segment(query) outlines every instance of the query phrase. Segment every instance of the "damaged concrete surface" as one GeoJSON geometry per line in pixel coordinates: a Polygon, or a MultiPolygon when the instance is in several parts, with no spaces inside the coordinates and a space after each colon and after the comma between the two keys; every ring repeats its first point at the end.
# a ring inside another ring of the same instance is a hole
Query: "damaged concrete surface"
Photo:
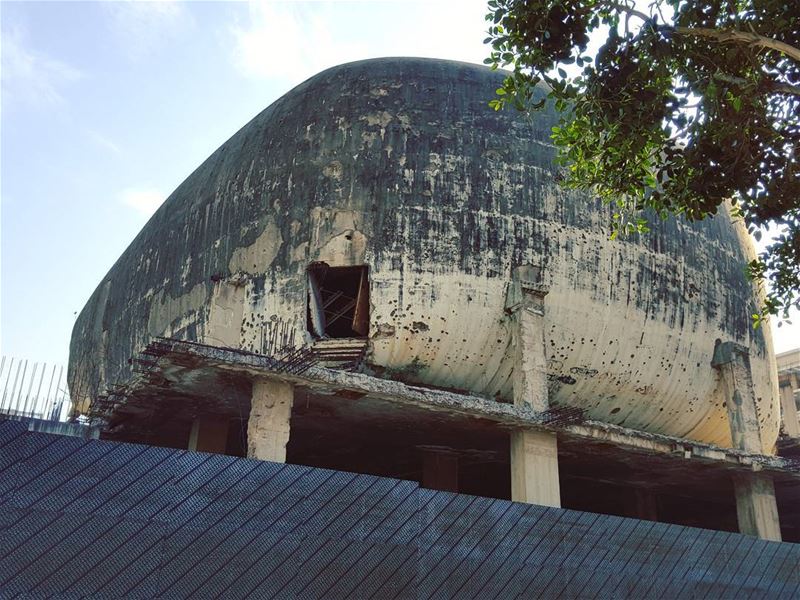
{"type": "Polygon", "coordinates": [[[255,354],[194,343],[162,339],[157,342],[161,348],[152,365],[143,373],[138,373],[114,400],[121,403],[111,410],[107,428],[125,427],[140,428],[142,424],[127,424],[129,414],[157,413],[164,405],[182,419],[193,419],[196,411],[218,413],[223,419],[246,415],[250,412],[252,382],[270,380],[279,386],[290,384],[311,394],[339,398],[344,402],[379,401],[424,412],[459,417],[482,422],[510,431],[522,429],[558,433],[559,439],[579,441],[583,444],[599,444],[642,456],[662,455],[685,461],[708,464],[730,471],[764,471],[800,484],[800,476],[796,462],[772,455],[721,447],[666,435],[649,433],[589,419],[569,417],[561,419],[526,405],[515,406],[474,395],[410,385],[402,382],[312,365],[300,374],[285,371],[273,359],[255,354]]]}
{"type": "Polygon", "coordinates": [[[420,387],[400,382],[306,364],[301,372],[286,372],[288,363],[252,353],[164,339],[152,344],[128,386],[109,401],[104,438],[152,445],[185,448],[193,422],[210,418],[231,423],[226,454],[245,455],[249,450],[253,410],[261,423],[263,410],[253,405],[253,384],[266,380],[294,389],[289,442],[285,449],[287,462],[420,481],[425,452],[446,452],[459,458],[459,490],[470,494],[511,499],[511,442],[516,433],[533,432],[557,436],[558,468],[563,507],[642,518],[631,503],[633,490],[641,490],[658,496],[659,521],[737,531],[732,474],[764,473],[775,481],[784,539],[800,541],[800,462],[791,459],[719,447],[598,422],[560,409],[542,412],[473,395],[420,387]]]}
{"type": "Polygon", "coordinates": [[[401,374],[411,381],[510,401],[513,348],[510,320],[504,309],[513,267],[529,263],[545,265],[549,276],[546,337],[550,404],[584,408],[592,419],[646,432],[683,437],[722,446],[731,444],[721,382],[710,363],[716,338],[749,347],[764,451],[771,453],[778,430],[779,406],[769,331],[749,326],[758,298],[741,267],[753,253],[743,229],[727,212],[701,223],[654,219],[647,236],[609,242],[610,209],[587,197],[559,188],[549,140],[552,110],[527,119],[511,111],[494,112],[485,105],[504,75],[475,65],[426,59],[378,59],[335,67],[313,77],[272,104],[224,144],[175,190],[106,276],[76,322],[71,345],[70,386],[74,399],[97,397],[107,385],[128,381],[132,372],[128,361],[159,335],[260,352],[278,330],[283,344],[299,346],[311,340],[306,328],[307,266],[317,260],[335,266],[370,265],[370,334],[367,364],[401,374]]]}

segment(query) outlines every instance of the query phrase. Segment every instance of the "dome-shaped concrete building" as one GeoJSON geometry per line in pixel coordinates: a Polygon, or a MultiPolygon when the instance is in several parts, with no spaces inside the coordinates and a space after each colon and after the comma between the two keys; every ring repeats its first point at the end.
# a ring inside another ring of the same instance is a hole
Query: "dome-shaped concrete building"
{"type": "MultiPolygon", "coordinates": [[[[757,453],[772,454],[779,427],[777,384],[769,332],[749,324],[758,299],[742,268],[753,252],[745,231],[725,210],[713,219],[690,224],[679,219],[653,220],[647,236],[609,241],[610,209],[586,195],[560,189],[549,135],[556,116],[549,110],[528,117],[510,110],[495,112],[486,106],[504,75],[475,65],[428,59],[377,59],[342,65],[318,74],[284,95],[229,139],[172,193],[99,285],[75,324],[71,346],[70,385],[74,397],[95,401],[135,378],[142,351],[158,338],[198,342],[206,346],[323,365],[348,363],[375,380],[396,381],[475,396],[500,406],[513,401],[526,331],[545,343],[530,367],[550,408],[578,409],[584,418],[641,432],[732,448],[725,379],[711,364],[717,342],[731,343],[748,356],[753,402],[748,418],[757,423],[757,453]],[[544,307],[532,330],[518,329],[520,309],[531,289],[544,307]],[[318,349],[315,358],[297,353],[302,348],[318,349]]],[[[161,396],[178,388],[176,370],[191,371],[191,360],[159,374],[161,396]]],[[[146,401],[124,419],[129,425],[148,412],[146,401]]],[[[235,393],[238,384],[233,380],[216,398],[235,393]]]]}

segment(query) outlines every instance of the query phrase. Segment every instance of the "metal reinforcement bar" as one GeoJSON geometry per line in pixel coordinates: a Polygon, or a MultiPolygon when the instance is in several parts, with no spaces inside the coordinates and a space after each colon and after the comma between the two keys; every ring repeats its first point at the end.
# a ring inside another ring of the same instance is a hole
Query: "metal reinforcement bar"
{"type": "MultiPolygon", "coordinates": [[[[112,384],[102,393],[93,398],[88,415],[93,419],[107,419],[119,405],[123,404],[133,391],[144,386],[157,384],[160,379],[159,360],[173,350],[172,340],[168,338],[156,338],[136,357],[129,359],[134,375],[134,379],[123,384],[112,384]]],[[[271,372],[294,376],[300,376],[317,364],[319,354],[314,347],[306,346],[295,348],[283,346],[280,356],[270,356],[262,354],[255,354],[268,365],[271,372]]],[[[237,354],[252,354],[245,351],[233,348],[226,348],[225,351],[237,354]]],[[[204,348],[202,344],[190,342],[182,343],[204,348]]]]}
{"type": "Polygon", "coordinates": [[[0,414],[8,418],[32,418],[60,422],[66,421],[71,403],[65,380],[64,367],[56,364],[50,365],[44,362],[33,362],[4,355],[0,360],[0,388],[2,392],[0,399],[0,414]]]}

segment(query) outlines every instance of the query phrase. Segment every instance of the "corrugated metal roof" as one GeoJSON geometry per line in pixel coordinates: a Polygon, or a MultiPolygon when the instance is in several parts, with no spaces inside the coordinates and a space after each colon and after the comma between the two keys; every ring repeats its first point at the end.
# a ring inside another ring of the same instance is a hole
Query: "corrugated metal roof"
{"type": "Polygon", "coordinates": [[[800,545],[768,542],[740,535],[421,489],[414,482],[216,455],[27,432],[20,422],[2,421],[0,431],[0,597],[17,596],[184,598],[461,598],[556,597],[574,598],[795,597],[800,593],[800,545]]]}

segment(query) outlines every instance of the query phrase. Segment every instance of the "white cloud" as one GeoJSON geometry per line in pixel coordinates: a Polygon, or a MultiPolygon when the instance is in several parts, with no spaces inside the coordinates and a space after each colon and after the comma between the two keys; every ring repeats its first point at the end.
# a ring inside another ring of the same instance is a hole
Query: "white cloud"
{"type": "Polygon", "coordinates": [[[96,131],[88,131],[87,134],[90,140],[98,146],[115,154],[121,154],[121,148],[114,142],[110,139],[96,131]]]}
{"type": "Polygon", "coordinates": [[[150,217],[161,205],[165,199],[165,195],[161,192],[155,189],[149,188],[129,188],[122,191],[119,196],[122,203],[146,217],[150,217]]]}
{"type": "Polygon", "coordinates": [[[452,59],[480,63],[488,54],[488,49],[482,43],[487,25],[483,19],[486,9],[485,0],[438,0],[359,3],[355,2],[271,2],[267,0],[254,0],[249,3],[248,20],[232,27],[234,60],[237,66],[246,76],[259,79],[280,78],[293,82],[307,78],[326,68],[350,61],[383,56],[417,56],[452,59]]]}
{"type": "Polygon", "coordinates": [[[183,3],[172,0],[126,0],[126,1],[104,2],[103,6],[111,21],[111,27],[118,42],[131,60],[140,60],[156,50],[166,41],[170,40],[192,20],[183,3]]]}
{"type": "Polygon", "coordinates": [[[84,77],[83,73],[78,69],[26,46],[23,32],[19,28],[3,32],[2,39],[2,91],[4,105],[15,104],[24,104],[30,106],[51,106],[62,103],[64,99],[59,89],[84,77]]]}
{"type": "Polygon", "coordinates": [[[294,3],[251,2],[249,8],[249,21],[246,26],[233,26],[234,52],[237,66],[245,75],[256,78],[282,78],[294,81],[306,78],[327,67],[363,57],[366,50],[362,45],[342,38],[336,39],[331,29],[329,14],[330,3],[319,2],[310,6],[294,3]]]}

